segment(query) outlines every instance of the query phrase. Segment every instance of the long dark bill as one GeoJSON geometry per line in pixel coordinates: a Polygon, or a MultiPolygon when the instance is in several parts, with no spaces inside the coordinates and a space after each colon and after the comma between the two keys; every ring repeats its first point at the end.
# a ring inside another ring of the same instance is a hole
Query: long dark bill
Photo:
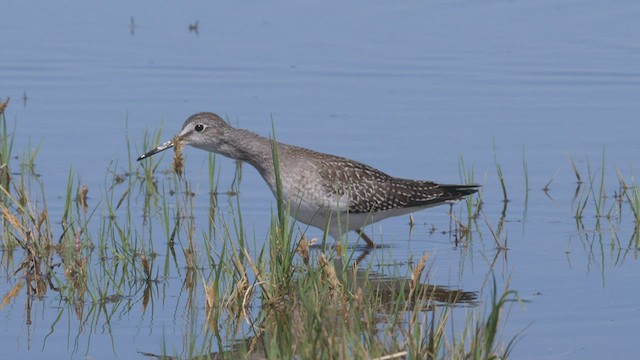
{"type": "Polygon", "coordinates": [[[144,154],[140,155],[137,161],[140,161],[146,158],[154,155],[158,153],[173,147],[175,143],[171,140],[165,142],[159,146],[151,150],[144,154]]]}

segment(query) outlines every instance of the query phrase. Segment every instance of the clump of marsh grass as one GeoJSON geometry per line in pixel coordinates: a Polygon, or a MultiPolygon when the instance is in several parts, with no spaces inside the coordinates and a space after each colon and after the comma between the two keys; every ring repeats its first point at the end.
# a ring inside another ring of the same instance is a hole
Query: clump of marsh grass
{"type": "Polygon", "coordinates": [[[494,161],[496,169],[497,176],[500,183],[503,194],[503,201],[505,202],[509,201],[507,194],[506,184],[505,181],[501,165],[499,163],[497,157],[497,152],[495,139],[494,137],[493,143],[494,157],[494,161]]]}
{"type": "MultiPolygon", "coordinates": [[[[479,187],[478,192],[472,195],[466,197],[463,201],[465,206],[461,210],[459,216],[456,216],[453,211],[454,207],[451,203],[449,213],[451,221],[450,224],[450,232],[454,239],[456,246],[460,243],[466,246],[471,242],[473,233],[472,226],[477,219],[483,204],[482,200],[483,188],[479,187]],[[466,224],[461,219],[463,218],[462,213],[466,209],[466,224]]],[[[477,185],[474,176],[474,171],[472,167],[467,167],[464,158],[461,154],[458,160],[460,179],[461,183],[471,185],[477,185]]],[[[432,233],[435,229],[432,226],[432,233]]]]}
{"type": "Polygon", "coordinates": [[[629,208],[633,214],[636,224],[640,224],[640,197],[637,184],[631,185],[627,183],[619,169],[616,169],[618,177],[620,184],[621,192],[620,199],[626,199],[627,203],[629,204],[629,208]]]}
{"type": "Polygon", "coordinates": [[[597,193],[595,193],[594,183],[598,180],[592,174],[590,163],[588,159],[587,160],[588,175],[589,189],[591,193],[594,202],[595,216],[598,221],[603,215],[604,207],[606,199],[605,188],[605,151],[603,147],[602,155],[599,181],[597,193]]]}
{"type": "MultiPolygon", "coordinates": [[[[94,247],[89,224],[98,207],[91,209],[88,202],[88,187],[77,180],[73,168],[69,171],[61,218],[54,222],[50,219],[41,178],[33,173],[32,169],[22,166],[20,176],[5,177],[8,183],[0,184],[0,216],[2,220],[3,242],[5,251],[16,248],[22,250],[22,257],[13,273],[22,277],[29,301],[40,298],[51,290],[63,300],[74,304],[76,313],[80,315],[87,297],[94,303],[119,297],[125,292],[122,284],[133,283],[137,272],[143,272],[145,279],[150,279],[153,266],[153,257],[136,250],[137,245],[132,243],[131,216],[126,217],[128,223],[123,226],[119,223],[112,201],[107,201],[109,216],[101,217],[99,234],[100,260],[97,267],[102,267],[101,272],[91,265],[91,258],[94,247]],[[54,235],[53,223],[59,223],[60,228],[59,235],[54,235]],[[138,253],[143,253],[141,262],[134,261],[138,253]],[[106,238],[117,239],[110,244],[106,242],[106,238]]],[[[10,149],[13,141],[6,131],[0,135],[0,148],[10,149]]],[[[6,121],[0,124],[0,129],[6,129],[6,121]]],[[[113,199],[111,192],[105,199],[113,199]]],[[[2,157],[10,153],[3,151],[2,157]]],[[[114,190],[114,185],[106,190],[114,190]]],[[[9,162],[4,167],[9,169],[9,162]]]]}
{"type": "MultiPolygon", "coordinates": [[[[489,229],[495,244],[498,252],[505,251],[509,250],[508,245],[508,238],[505,236],[503,241],[500,240],[504,223],[504,215],[500,217],[498,225],[497,230],[494,230],[494,228],[487,217],[483,210],[481,212],[486,224],[489,229]]],[[[505,212],[503,210],[503,215],[505,212]]]]}
{"type": "MultiPolygon", "coordinates": [[[[479,187],[478,192],[474,195],[465,197],[467,216],[468,221],[467,228],[470,228],[473,220],[477,218],[482,207],[482,197],[484,189],[483,187],[479,187]],[[476,201],[475,207],[474,205],[474,201],[476,201]]],[[[460,179],[461,183],[469,185],[473,185],[477,184],[475,179],[475,175],[473,167],[468,167],[465,163],[464,157],[461,154],[458,161],[459,167],[460,179]]]]}
{"type": "Polygon", "coordinates": [[[8,98],[4,101],[0,101],[0,115],[4,115],[5,110],[8,106],[8,105],[10,98],[8,98]]]}
{"type": "MultiPolygon", "coordinates": [[[[157,194],[158,189],[156,183],[156,174],[163,156],[161,153],[159,156],[153,156],[140,163],[140,167],[142,168],[142,174],[138,177],[142,186],[143,186],[148,197],[152,196],[153,194],[157,194]]],[[[162,131],[162,125],[152,137],[147,131],[143,134],[142,149],[148,149],[153,147],[160,143],[162,131]]],[[[130,164],[130,168],[133,170],[133,164],[130,164]]],[[[128,150],[131,153],[130,147],[128,150]]]]}
{"type": "Polygon", "coordinates": [[[27,148],[24,154],[22,159],[21,166],[23,170],[27,170],[30,174],[35,175],[35,167],[36,159],[40,151],[41,145],[40,143],[34,150],[31,145],[31,141],[30,139],[27,148]]]}
{"type": "Polygon", "coordinates": [[[505,321],[505,311],[508,315],[509,305],[515,302],[522,302],[515,291],[506,289],[501,293],[499,293],[494,278],[492,286],[491,299],[488,305],[489,313],[485,318],[478,319],[476,315],[470,315],[463,333],[462,338],[466,338],[468,341],[461,341],[454,345],[452,353],[454,359],[508,359],[519,337],[518,334],[505,344],[498,341],[500,324],[505,321]]]}
{"type": "MultiPolygon", "coordinates": [[[[243,281],[223,291],[231,291],[228,297],[218,295],[221,288],[209,283],[205,288],[208,314],[217,314],[217,321],[225,321],[217,312],[216,300],[232,311],[228,313],[233,317],[244,313],[243,317],[234,319],[251,318],[245,313],[246,309],[229,306],[242,298],[243,305],[259,294],[258,322],[252,322],[253,335],[229,350],[208,356],[237,357],[254,356],[269,358],[393,358],[399,356],[414,358],[454,358],[460,351],[469,354],[478,351],[486,355],[501,357],[510,350],[510,345],[504,350],[498,338],[499,311],[513,298],[513,292],[506,292],[500,301],[495,303],[489,316],[470,318],[460,337],[448,338],[447,329],[456,303],[472,303],[476,301],[475,294],[423,284],[429,255],[422,256],[406,277],[378,277],[369,270],[342,264],[341,259],[333,259],[322,253],[312,256],[309,263],[295,262],[293,283],[287,296],[279,299],[273,297],[273,288],[281,278],[269,273],[265,264],[251,260],[249,254],[244,253],[251,271],[257,271],[254,287],[243,281]],[[477,339],[469,334],[478,334],[483,339],[477,339]],[[255,296],[250,290],[261,289],[255,296]]],[[[214,325],[213,329],[219,329],[219,325],[214,325]]]]}
{"type": "MultiPolygon", "coordinates": [[[[609,219],[616,216],[616,208],[620,203],[615,201],[611,204],[607,204],[608,195],[606,189],[606,171],[605,150],[603,147],[600,163],[600,169],[593,172],[590,160],[586,159],[587,173],[587,186],[582,188],[582,178],[579,174],[579,171],[574,161],[570,157],[570,161],[578,180],[578,183],[572,204],[575,210],[574,216],[580,225],[583,221],[586,211],[594,216],[596,220],[595,228],[600,229],[600,220],[604,218],[609,219]],[[587,206],[590,204],[594,206],[587,206]]],[[[614,193],[614,199],[619,196],[614,193]]],[[[625,193],[623,188],[620,193],[625,193]]]]}
{"type": "MultiPolygon", "coordinates": [[[[9,166],[11,160],[14,140],[14,135],[9,133],[5,114],[5,110],[9,102],[9,98],[4,102],[0,102],[0,130],[2,131],[0,135],[0,185],[6,189],[9,188],[9,184],[11,180],[11,173],[9,166]]],[[[0,196],[0,201],[4,202],[6,198],[0,196]]]]}
{"type": "Polygon", "coordinates": [[[572,157],[569,157],[569,161],[575,176],[576,176],[577,182],[579,184],[583,183],[582,182],[581,176],[577,166],[576,165],[572,157]]]}
{"type": "Polygon", "coordinates": [[[88,206],[87,200],[88,196],[88,187],[85,183],[78,189],[77,193],[76,200],[78,204],[84,213],[86,213],[88,206]]]}
{"type": "Polygon", "coordinates": [[[16,247],[22,248],[24,256],[14,272],[23,274],[29,293],[40,297],[44,296],[47,290],[47,283],[51,276],[52,257],[55,250],[50,222],[46,208],[39,210],[37,205],[31,203],[31,197],[28,189],[24,187],[22,182],[14,187],[14,195],[6,188],[0,185],[0,191],[6,199],[6,202],[0,202],[0,215],[3,220],[3,231],[7,237],[3,239],[5,250],[11,251],[16,247]]]}

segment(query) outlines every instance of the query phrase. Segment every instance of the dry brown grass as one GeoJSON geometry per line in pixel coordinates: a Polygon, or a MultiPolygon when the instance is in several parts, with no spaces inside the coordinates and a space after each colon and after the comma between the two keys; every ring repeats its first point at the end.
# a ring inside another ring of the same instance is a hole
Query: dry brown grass
{"type": "Polygon", "coordinates": [[[173,166],[174,171],[178,176],[182,176],[184,169],[183,146],[183,145],[177,135],[172,139],[174,151],[173,166]]]}
{"type": "Polygon", "coordinates": [[[0,101],[0,115],[4,114],[5,109],[9,106],[8,105],[10,99],[8,97],[7,100],[3,102],[4,101],[0,101]]]}

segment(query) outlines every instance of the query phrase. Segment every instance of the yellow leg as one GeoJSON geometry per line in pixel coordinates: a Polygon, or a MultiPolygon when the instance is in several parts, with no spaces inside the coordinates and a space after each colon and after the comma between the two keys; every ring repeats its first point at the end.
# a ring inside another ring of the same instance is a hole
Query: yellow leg
{"type": "Polygon", "coordinates": [[[367,243],[367,246],[372,248],[375,247],[375,243],[366,235],[362,229],[359,228],[354,231],[367,243]]]}

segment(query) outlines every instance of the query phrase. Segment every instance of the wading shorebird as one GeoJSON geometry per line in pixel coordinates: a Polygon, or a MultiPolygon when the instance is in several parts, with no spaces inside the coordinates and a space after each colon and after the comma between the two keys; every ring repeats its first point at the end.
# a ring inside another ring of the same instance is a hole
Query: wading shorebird
{"type": "Polygon", "coordinates": [[[178,142],[248,163],[256,168],[274,194],[276,194],[276,175],[273,157],[274,147],[277,151],[283,201],[289,205],[291,215],[298,221],[327,231],[334,239],[339,240],[341,235],[349,231],[356,231],[370,248],[376,245],[362,230],[364,226],[387,218],[406,214],[441,204],[453,202],[478,191],[479,185],[439,184],[431,181],[413,180],[394,177],[362,163],[341,157],[323,153],[300,147],[277,142],[247,130],[232,127],[216,114],[207,111],[190,116],[185,122],[180,133],[170,140],[140,156],[139,161],[172,147],[178,142]]]}

